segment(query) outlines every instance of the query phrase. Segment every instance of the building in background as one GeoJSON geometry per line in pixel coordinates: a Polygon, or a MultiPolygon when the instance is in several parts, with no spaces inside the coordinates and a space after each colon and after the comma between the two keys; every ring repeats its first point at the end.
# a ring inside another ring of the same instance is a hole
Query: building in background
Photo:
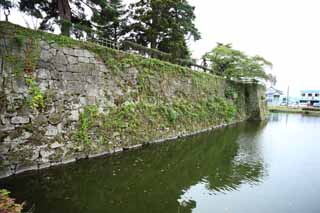
{"type": "Polygon", "coordinates": [[[320,90],[303,90],[302,89],[300,98],[299,103],[302,106],[319,106],[320,104],[320,90]]]}
{"type": "Polygon", "coordinates": [[[266,92],[266,97],[268,105],[274,106],[278,106],[283,104],[286,103],[287,99],[282,91],[277,89],[272,86],[268,88],[266,92]]]}

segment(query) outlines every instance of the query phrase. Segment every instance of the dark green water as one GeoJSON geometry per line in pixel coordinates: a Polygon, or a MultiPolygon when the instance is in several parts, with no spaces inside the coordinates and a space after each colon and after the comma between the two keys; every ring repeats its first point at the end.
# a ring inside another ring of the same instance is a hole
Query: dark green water
{"type": "Polygon", "coordinates": [[[300,115],[273,114],[268,122],[264,123],[249,122],[222,129],[181,140],[149,146],[140,150],[131,151],[126,153],[102,158],[89,160],[69,165],[36,172],[28,173],[5,179],[0,181],[0,188],[9,189],[18,201],[26,201],[29,206],[35,205],[35,212],[44,213],[107,213],[164,213],[197,212],[201,213],[226,212],[268,212],[288,213],[297,212],[320,212],[320,117],[307,117],[300,115]]]}

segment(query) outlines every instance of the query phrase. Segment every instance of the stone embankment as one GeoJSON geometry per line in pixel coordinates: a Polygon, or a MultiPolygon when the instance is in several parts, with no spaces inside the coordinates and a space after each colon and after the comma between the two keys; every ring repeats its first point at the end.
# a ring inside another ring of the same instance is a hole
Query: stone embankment
{"type": "Polygon", "coordinates": [[[97,46],[93,44],[74,41],[68,38],[32,31],[2,22],[0,28],[0,163],[0,178],[29,170],[40,169],[81,159],[138,147],[149,142],[158,142],[203,131],[215,127],[249,119],[262,120],[266,115],[266,108],[264,98],[264,87],[256,84],[243,84],[226,80],[220,77],[204,73],[199,73],[186,68],[153,59],[146,59],[139,56],[97,46]]]}

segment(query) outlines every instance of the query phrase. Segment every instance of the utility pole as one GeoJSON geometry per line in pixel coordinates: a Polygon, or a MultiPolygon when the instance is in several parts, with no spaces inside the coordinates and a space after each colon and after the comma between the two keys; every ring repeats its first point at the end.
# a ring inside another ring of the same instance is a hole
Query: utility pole
{"type": "Polygon", "coordinates": [[[9,21],[8,18],[10,14],[10,10],[7,8],[5,8],[4,11],[5,19],[7,23],[9,21]]]}
{"type": "Polygon", "coordinates": [[[288,85],[287,94],[287,108],[289,105],[289,95],[290,87],[288,85]]]}

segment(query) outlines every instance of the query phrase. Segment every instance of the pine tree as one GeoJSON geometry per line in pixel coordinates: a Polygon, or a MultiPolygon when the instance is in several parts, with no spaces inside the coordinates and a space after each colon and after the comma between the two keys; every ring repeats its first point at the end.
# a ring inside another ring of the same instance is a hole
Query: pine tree
{"type": "Polygon", "coordinates": [[[187,42],[189,39],[200,40],[200,34],[195,26],[194,21],[195,20],[194,9],[186,0],[141,0],[138,2],[130,5],[130,20],[132,20],[129,39],[146,46],[150,46],[152,48],[158,49],[165,52],[170,53],[175,57],[182,58],[188,58],[190,54],[187,46],[187,42]]]}
{"type": "Polygon", "coordinates": [[[8,21],[8,17],[10,14],[10,9],[14,7],[14,5],[12,1],[8,0],[0,0],[0,8],[3,8],[5,17],[6,17],[6,21],[8,21]]]}
{"type": "Polygon", "coordinates": [[[68,36],[72,33],[77,37],[81,37],[83,31],[89,32],[92,28],[92,23],[86,19],[85,7],[90,9],[94,13],[98,13],[106,7],[109,3],[105,0],[20,0],[19,5],[19,9],[23,12],[42,20],[40,24],[40,29],[45,30],[54,30],[54,24],[58,24],[61,30],[61,34],[68,36]],[[103,5],[101,2],[104,2],[104,7],[99,10],[99,6],[103,5]],[[74,6],[75,9],[71,10],[71,6],[74,6]]]}
{"type": "Polygon", "coordinates": [[[103,4],[99,6],[102,8],[102,9],[100,13],[94,13],[92,17],[91,21],[96,24],[96,27],[98,31],[98,35],[96,36],[111,40],[115,42],[118,42],[121,36],[123,36],[125,33],[126,24],[126,20],[124,16],[126,13],[126,11],[123,4],[122,5],[122,0],[110,0],[109,4],[107,5],[103,4]]]}

